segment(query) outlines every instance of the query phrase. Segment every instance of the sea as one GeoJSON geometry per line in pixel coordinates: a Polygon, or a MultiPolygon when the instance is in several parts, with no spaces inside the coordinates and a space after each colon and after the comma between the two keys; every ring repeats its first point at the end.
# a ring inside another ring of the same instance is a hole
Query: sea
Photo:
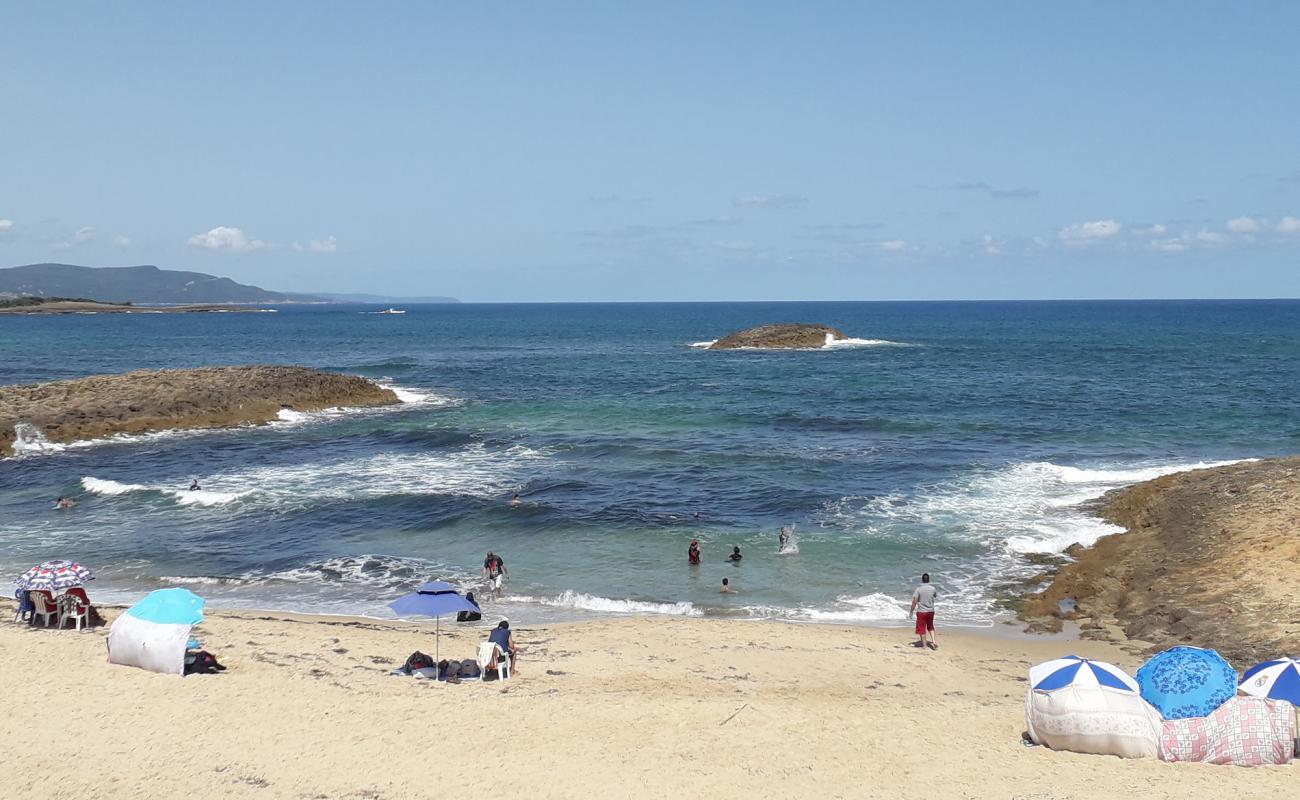
{"type": "Polygon", "coordinates": [[[529,624],[623,615],[777,619],[803,623],[904,624],[911,590],[924,571],[940,588],[940,623],[988,627],[1004,618],[1003,601],[1041,574],[1043,558],[1119,530],[1094,517],[1095,500],[1108,491],[1177,470],[1300,452],[1300,301],[959,302],[409,305],[401,315],[362,305],[285,305],[266,313],[0,316],[0,384],[30,383],[133,370],[264,363],[298,364],[363,376],[394,389],[404,402],[393,409],[285,412],[272,424],[218,430],[146,434],[61,445],[22,425],[19,455],[0,461],[0,575],[14,575],[47,558],[70,558],[95,569],[92,598],[123,603],[159,587],[188,586],[214,606],[388,617],[391,600],[435,577],[477,593],[489,618],[529,624]],[[821,349],[712,351],[702,345],[735,330],[770,322],[810,322],[837,326],[852,338],[821,349]],[[511,575],[499,597],[487,596],[479,572],[488,549],[502,555],[511,575]],[[777,552],[780,527],[793,527],[793,546],[777,552]],[[702,545],[702,565],[687,566],[690,540],[702,545]],[[61,494],[79,498],[76,509],[53,509],[61,494]],[[737,592],[718,592],[725,577],[737,592]]]}

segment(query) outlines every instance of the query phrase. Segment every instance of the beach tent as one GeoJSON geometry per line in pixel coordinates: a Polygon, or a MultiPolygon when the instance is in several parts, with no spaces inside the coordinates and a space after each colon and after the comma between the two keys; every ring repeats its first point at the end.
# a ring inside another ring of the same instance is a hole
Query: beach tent
{"type": "Polygon", "coordinates": [[[1166,720],[1207,716],[1237,693],[1237,673],[1223,657],[1213,650],[1187,646],[1177,646],[1154,655],[1136,674],[1143,698],[1160,711],[1166,720]]]}
{"type": "Polygon", "coordinates": [[[113,624],[108,637],[109,663],[131,666],[160,673],[183,675],[186,649],[192,627],[203,620],[203,599],[183,588],[170,588],[152,592],[121,615],[113,624]]]}
{"type": "Polygon", "coordinates": [[[1026,731],[1033,742],[1057,750],[1128,758],[1159,757],[1160,714],[1139,695],[1136,682],[1115,665],[1068,655],[1030,668],[1030,683],[1025,702],[1026,731]]]}
{"type": "Polygon", "coordinates": [[[1249,697],[1233,697],[1220,705],[1207,716],[1170,720],[1163,724],[1160,745],[1160,756],[1164,761],[1246,766],[1257,766],[1289,763],[1293,758],[1296,727],[1294,707],[1286,701],[1249,697]]]}
{"type": "Polygon", "coordinates": [[[435,661],[440,660],[440,619],[442,615],[453,614],[463,610],[482,613],[480,607],[474,602],[460,595],[451,584],[443,581],[431,581],[421,586],[416,592],[401,597],[388,605],[398,616],[417,615],[434,617],[436,621],[435,661]]]}

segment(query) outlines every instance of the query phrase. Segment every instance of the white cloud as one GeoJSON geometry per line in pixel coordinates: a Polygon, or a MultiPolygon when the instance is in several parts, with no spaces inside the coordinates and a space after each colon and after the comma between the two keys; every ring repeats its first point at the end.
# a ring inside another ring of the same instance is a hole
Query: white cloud
{"type": "Polygon", "coordinates": [[[5,233],[12,229],[14,225],[13,221],[8,219],[0,219],[0,234],[5,233]]]}
{"type": "Polygon", "coordinates": [[[1248,217],[1243,216],[1229,220],[1226,224],[1227,230],[1234,233],[1241,233],[1245,234],[1258,232],[1262,226],[1258,220],[1248,217]]]}
{"type": "Polygon", "coordinates": [[[1162,252],[1183,252],[1187,250],[1188,246],[1186,242],[1179,239],[1164,239],[1150,242],[1150,247],[1154,250],[1162,252]]]}
{"type": "Polygon", "coordinates": [[[336,251],[337,247],[337,242],[335,237],[331,235],[322,240],[312,240],[305,246],[297,242],[292,243],[292,248],[296,251],[302,251],[314,253],[332,253],[336,251]]]}
{"type": "Polygon", "coordinates": [[[1227,237],[1221,233],[1202,230],[1195,235],[1195,240],[1201,243],[1213,245],[1221,244],[1227,241],[1227,237]]]}
{"type": "Polygon", "coordinates": [[[1123,226],[1118,222],[1112,219],[1107,219],[1073,224],[1061,229],[1058,234],[1059,238],[1068,244],[1077,244],[1114,237],[1120,232],[1123,226]]]}
{"type": "Polygon", "coordinates": [[[125,235],[118,234],[113,237],[112,244],[115,247],[125,249],[131,245],[131,239],[125,235]]]}
{"type": "Polygon", "coordinates": [[[1284,234],[1291,234],[1300,233],[1300,218],[1292,216],[1285,216],[1279,222],[1276,227],[1277,231],[1284,234]]]}
{"type": "Polygon", "coordinates": [[[891,252],[897,252],[906,249],[907,244],[905,240],[896,239],[881,242],[877,245],[881,250],[891,252]]]}
{"type": "Polygon", "coordinates": [[[808,203],[808,199],[802,196],[789,194],[781,195],[752,195],[733,198],[733,206],[740,208],[753,208],[776,209],[790,208],[803,206],[808,203]]]}
{"type": "Polygon", "coordinates": [[[1132,234],[1136,236],[1162,236],[1167,233],[1167,229],[1165,225],[1157,223],[1146,227],[1132,229],[1132,234]]]}
{"type": "Polygon", "coordinates": [[[234,252],[249,252],[259,250],[265,247],[265,242],[255,239],[249,239],[241,229],[236,227],[218,226],[205,233],[196,234],[188,239],[188,243],[191,247],[216,251],[221,250],[228,250],[234,252]]]}
{"type": "Polygon", "coordinates": [[[93,240],[95,237],[95,231],[93,227],[83,227],[67,238],[57,241],[52,246],[54,250],[67,250],[93,240]]]}

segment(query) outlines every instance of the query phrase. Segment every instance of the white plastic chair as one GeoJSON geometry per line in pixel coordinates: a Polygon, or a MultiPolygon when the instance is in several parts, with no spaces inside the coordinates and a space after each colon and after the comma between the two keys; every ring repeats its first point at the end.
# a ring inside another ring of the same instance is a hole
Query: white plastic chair
{"type": "Polygon", "coordinates": [[[49,627],[52,619],[57,621],[59,613],[58,604],[51,603],[45,593],[34,591],[30,594],[30,598],[34,606],[33,617],[38,616],[42,618],[44,626],[49,627]]]}
{"type": "Polygon", "coordinates": [[[481,672],[485,674],[492,664],[494,664],[500,680],[505,680],[510,677],[511,669],[511,663],[509,655],[495,642],[487,641],[480,644],[478,649],[477,662],[481,672]]]}
{"type": "Polygon", "coordinates": [[[64,595],[58,599],[59,615],[58,626],[61,630],[68,621],[76,621],[76,630],[81,631],[83,624],[89,627],[89,605],[81,601],[78,597],[71,595],[64,595]]]}

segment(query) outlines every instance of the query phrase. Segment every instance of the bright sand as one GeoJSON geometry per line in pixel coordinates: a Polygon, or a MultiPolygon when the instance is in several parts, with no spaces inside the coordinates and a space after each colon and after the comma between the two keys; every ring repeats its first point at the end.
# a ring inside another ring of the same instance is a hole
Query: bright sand
{"type": "MultiPolygon", "coordinates": [[[[105,630],[51,632],[0,622],[0,704],[6,724],[0,783],[11,797],[433,798],[437,797],[770,798],[1241,798],[1294,796],[1297,775],[1292,766],[1252,769],[1123,760],[1026,748],[1020,743],[1027,666],[1068,651],[1108,659],[1134,670],[1142,656],[1114,644],[1002,638],[940,629],[940,651],[915,650],[908,630],[689,619],[621,619],[520,630],[521,670],[514,681],[447,685],[386,674],[416,649],[433,654],[432,626],[343,618],[214,613],[196,632],[230,669],[222,675],[176,678],[105,663],[105,630]]],[[[468,657],[487,631],[449,625],[442,639],[442,657],[468,657]]],[[[12,602],[0,610],[12,620],[12,602]]]]}

